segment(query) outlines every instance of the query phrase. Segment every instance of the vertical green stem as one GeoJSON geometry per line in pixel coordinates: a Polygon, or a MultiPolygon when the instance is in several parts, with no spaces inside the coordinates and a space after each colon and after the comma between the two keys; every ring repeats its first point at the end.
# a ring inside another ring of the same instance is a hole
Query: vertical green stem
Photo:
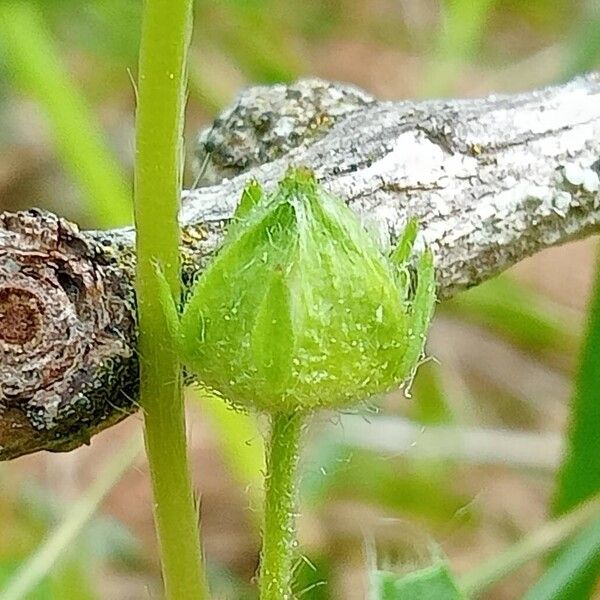
{"type": "Polygon", "coordinates": [[[140,400],[144,411],[146,445],[155,499],[155,519],[160,547],[166,599],[199,600],[207,597],[198,530],[198,515],[194,500],[188,465],[185,420],[179,360],[169,337],[166,322],[156,289],[155,263],[160,265],[176,299],[180,292],[179,233],[177,218],[181,186],[182,131],[185,97],[186,56],[191,32],[192,0],[146,0],[143,19],[139,71],[139,100],[136,119],[135,213],[137,230],[137,252],[138,262],[136,282],[140,334],[139,339],[141,378],[140,400]]]}
{"type": "Polygon", "coordinates": [[[291,414],[277,414],[272,416],[270,440],[267,449],[267,470],[265,482],[265,499],[262,552],[259,583],[261,600],[290,600],[292,596],[292,585],[293,565],[297,549],[296,530],[297,468],[299,456],[299,447],[304,417],[301,413],[291,414]]]}

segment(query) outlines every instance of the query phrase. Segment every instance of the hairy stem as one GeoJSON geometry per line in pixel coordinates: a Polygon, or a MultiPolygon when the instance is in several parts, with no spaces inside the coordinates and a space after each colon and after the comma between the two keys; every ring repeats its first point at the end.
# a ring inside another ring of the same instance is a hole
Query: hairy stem
{"type": "Polygon", "coordinates": [[[292,580],[294,559],[297,548],[296,531],[297,471],[299,455],[299,446],[304,417],[301,413],[294,414],[277,414],[272,416],[270,438],[267,450],[267,470],[265,482],[265,503],[263,533],[263,542],[259,580],[261,600],[290,600],[292,596],[292,580]]]}
{"type": "Polygon", "coordinates": [[[176,352],[169,338],[166,322],[156,289],[155,264],[160,266],[171,287],[174,297],[179,297],[179,230],[177,218],[181,188],[181,144],[185,94],[186,57],[191,30],[192,0],[146,0],[143,20],[139,72],[139,102],[137,111],[135,197],[137,262],[136,285],[139,321],[140,399],[144,412],[146,446],[155,500],[155,519],[161,554],[166,599],[207,598],[198,530],[198,516],[193,494],[188,464],[185,419],[181,382],[181,369],[176,352]]]}

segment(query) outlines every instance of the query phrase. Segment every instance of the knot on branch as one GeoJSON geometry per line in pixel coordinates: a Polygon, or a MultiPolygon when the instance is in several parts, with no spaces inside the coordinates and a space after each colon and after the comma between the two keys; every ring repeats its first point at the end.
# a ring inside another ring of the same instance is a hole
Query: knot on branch
{"type": "Polygon", "coordinates": [[[6,213],[0,216],[0,458],[16,456],[40,449],[62,450],[81,444],[90,429],[97,430],[97,425],[113,412],[112,423],[127,414],[106,404],[106,398],[113,399],[118,408],[124,369],[136,369],[131,342],[133,336],[133,312],[126,309],[122,302],[110,302],[117,280],[110,258],[103,253],[101,247],[82,235],[75,226],[48,213],[29,211],[15,214],[6,213]],[[99,397],[99,389],[103,394],[103,401],[99,397]]]}
{"type": "Polygon", "coordinates": [[[220,115],[209,128],[201,131],[197,141],[196,156],[200,174],[200,184],[210,185],[235,176],[252,168],[272,161],[285,155],[295,148],[312,143],[326,134],[340,118],[376,102],[372,96],[352,85],[342,84],[312,78],[300,80],[291,84],[280,84],[268,86],[254,86],[243,91],[236,99],[232,107],[220,115]]]}

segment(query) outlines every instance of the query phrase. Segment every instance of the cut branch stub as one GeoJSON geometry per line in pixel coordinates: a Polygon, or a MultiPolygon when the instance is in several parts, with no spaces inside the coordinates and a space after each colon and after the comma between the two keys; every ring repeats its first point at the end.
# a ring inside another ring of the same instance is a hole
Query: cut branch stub
{"type": "Polygon", "coordinates": [[[0,459],[42,449],[65,450],[80,445],[92,434],[124,417],[131,411],[137,377],[135,371],[137,367],[134,354],[133,296],[122,287],[114,261],[100,246],[82,235],[74,225],[47,213],[30,211],[0,216],[0,459]],[[118,290],[119,301],[110,301],[118,290]],[[112,405],[107,405],[106,397],[111,398],[112,405]],[[129,295],[130,303],[123,302],[129,295]]]}

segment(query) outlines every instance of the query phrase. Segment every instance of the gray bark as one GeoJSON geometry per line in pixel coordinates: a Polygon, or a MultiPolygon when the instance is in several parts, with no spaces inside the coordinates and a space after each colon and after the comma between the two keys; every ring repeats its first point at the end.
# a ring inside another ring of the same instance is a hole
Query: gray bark
{"type": "MultiPolygon", "coordinates": [[[[477,99],[418,102],[379,102],[354,87],[309,80],[289,86],[256,87],[240,95],[235,105],[198,138],[199,187],[184,193],[182,210],[184,282],[193,280],[216,248],[246,181],[252,177],[272,189],[290,164],[311,166],[324,185],[348,202],[384,245],[393,244],[408,219],[416,216],[421,223],[420,244],[426,243],[435,251],[441,299],[484,281],[538,250],[595,232],[600,224],[600,76],[593,74],[562,85],[524,94],[477,99]]],[[[137,373],[135,320],[133,230],[79,232],[76,227],[47,213],[27,212],[0,216],[0,459],[8,459],[42,449],[67,450],[89,441],[90,436],[136,410],[137,373]]]]}

